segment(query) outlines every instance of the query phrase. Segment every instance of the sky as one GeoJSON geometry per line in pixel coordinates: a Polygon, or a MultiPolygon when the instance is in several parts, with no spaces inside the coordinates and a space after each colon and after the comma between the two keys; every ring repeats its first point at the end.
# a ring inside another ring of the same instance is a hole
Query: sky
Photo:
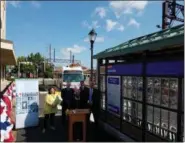
{"type": "MultiPolygon", "coordinates": [[[[25,2],[21,1],[7,1],[6,39],[14,41],[14,47],[16,56],[26,56],[31,53],[39,52],[44,56],[48,58],[49,56],[49,46],[51,43],[52,51],[55,47],[55,52],[56,58],[64,59],[69,58],[70,53],[70,49],[74,55],[76,60],[81,60],[81,63],[85,66],[90,67],[90,44],[88,38],[88,33],[93,27],[97,33],[97,37],[94,46],[94,54],[115,46],[134,38],[160,30],[155,26],[161,24],[162,18],[161,19],[162,11],[162,1],[83,1],[85,2],[79,1],[74,2],[72,1],[29,1],[25,2]]],[[[94,67],[96,67],[96,60],[94,63],[94,67]]]]}

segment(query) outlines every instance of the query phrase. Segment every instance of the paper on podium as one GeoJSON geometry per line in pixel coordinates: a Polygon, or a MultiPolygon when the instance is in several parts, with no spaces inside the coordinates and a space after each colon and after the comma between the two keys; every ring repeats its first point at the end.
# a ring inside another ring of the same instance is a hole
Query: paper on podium
{"type": "Polygon", "coordinates": [[[90,122],[94,122],[94,116],[92,112],[90,114],[90,122]]]}

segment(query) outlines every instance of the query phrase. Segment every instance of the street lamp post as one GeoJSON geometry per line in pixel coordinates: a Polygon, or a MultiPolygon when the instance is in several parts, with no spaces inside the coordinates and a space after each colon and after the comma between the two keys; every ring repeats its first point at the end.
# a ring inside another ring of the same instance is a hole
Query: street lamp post
{"type": "Polygon", "coordinates": [[[91,76],[90,81],[94,80],[93,79],[93,49],[94,43],[96,39],[97,34],[93,28],[89,33],[88,36],[89,34],[89,38],[91,46],[90,48],[91,52],[91,76]]]}

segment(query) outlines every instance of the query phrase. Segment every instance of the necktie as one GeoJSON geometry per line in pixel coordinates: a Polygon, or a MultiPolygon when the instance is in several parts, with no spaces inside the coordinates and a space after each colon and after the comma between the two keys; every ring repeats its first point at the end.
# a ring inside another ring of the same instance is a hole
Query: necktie
{"type": "Polygon", "coordinates": [[[91,88],[90,90],[89,101],[92,102],[92,92],[93,92],[91,88]]]}

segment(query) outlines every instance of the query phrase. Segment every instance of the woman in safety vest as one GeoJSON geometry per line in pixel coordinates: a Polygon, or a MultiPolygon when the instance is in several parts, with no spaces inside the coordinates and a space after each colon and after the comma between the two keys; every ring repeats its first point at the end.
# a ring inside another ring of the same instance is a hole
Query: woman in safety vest
{"type": "Polygon", "coordinates": [[[44,111],[44,127],[43,131],[44,133],[47,127],[48,121],[50,121],[50,128],[53,130],[55,130],[54,123],[55,114],[57,113],[57,105],[60,104],[61,101],[58,96],[55,92],[55,88],[53,87],[51,87],[48,92],[48,93],[45,98],[44,111]]]}

